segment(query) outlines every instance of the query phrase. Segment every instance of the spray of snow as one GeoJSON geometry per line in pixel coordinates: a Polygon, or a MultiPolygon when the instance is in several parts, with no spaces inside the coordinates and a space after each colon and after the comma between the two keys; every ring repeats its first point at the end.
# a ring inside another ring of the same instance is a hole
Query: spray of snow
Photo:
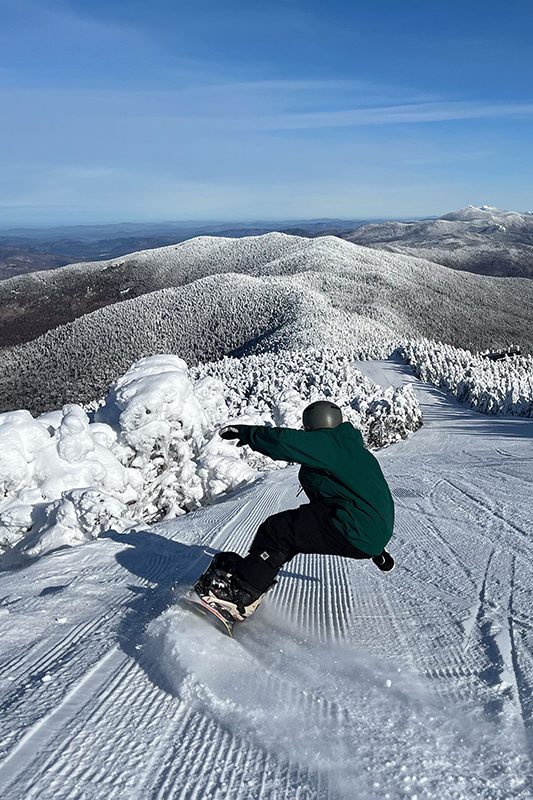
{"type": "Polygon", "coordinates": [[[401,797],[412,798],[433,797],[442,800],[479,796],[480,787],[491,787],[497,797],[503,788],[507,797],[518,796],[524,785],[521,769],[525,767],[519,735],[513,728],[501,727],[436,696],[423,678],[365,652],[352,642],[321,642],[289,627],[265,605],[254,619],[254,625],[237,630],[237,640],[232,640],[179,606],[166,611],[150,625],[146,646],[152,658],[157,661],[175,695],[241,738],[248,738],[281,757],[325,775],[341,797],[360,796],[401,797]],[[382,770],[372,776],[365,766],[373,759],[376,741],[380,742],[382,770]]]}

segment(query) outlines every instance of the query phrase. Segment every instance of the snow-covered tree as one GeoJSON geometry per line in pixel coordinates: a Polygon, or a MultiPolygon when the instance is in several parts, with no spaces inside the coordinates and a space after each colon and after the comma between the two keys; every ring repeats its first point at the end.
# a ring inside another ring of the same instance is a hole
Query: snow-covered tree
{"type": "Polygon", "coordinates": [[[488,359],[481,354],[426,339],[409,340],[400,350],[401,354],[414,369],[419,378],[449,392],[461,402],[473,409],[485,414],[498,415],[533,416],[533,355],[506,355],[497,360],[488,359]]]}

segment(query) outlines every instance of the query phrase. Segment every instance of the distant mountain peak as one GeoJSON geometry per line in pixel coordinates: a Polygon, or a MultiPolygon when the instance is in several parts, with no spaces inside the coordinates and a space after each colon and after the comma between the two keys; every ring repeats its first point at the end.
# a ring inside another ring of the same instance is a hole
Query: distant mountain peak
{"type": "Polygon", "coordinates": [[[487,215],[491,216],[504,214],[507,213],[495,207],[487,205],[478,206],[470,204],[465,207],[461,208],[456,211],[450,212],[439,217],[439,219],[458,221],[470,221],[474,219],[486,219],[487,215]]]}
{"type": "Polygon", "coordinates": [[[394,222],[363,226],[348,234],[340,234],[350,241],[367,246],[421,257],[450,267],[489,275],[533,278],[533,217],[531,213],[505,210],[486,204],[478,206],[470,204],[464,207],[436,218],[417,220],[404,225],[394,222]]]}
{"type": "Polygon", "coordinates": [[[476,206],[472,204],[453,212],[442,215],[439,219],[457,222],[477,223],[481,222],[485,224],[489,222],[496,224],[509,224],[516,226],[530,225],[529,215],[525,212],[509,211],[485,204],[480,206],[476,206]]]}

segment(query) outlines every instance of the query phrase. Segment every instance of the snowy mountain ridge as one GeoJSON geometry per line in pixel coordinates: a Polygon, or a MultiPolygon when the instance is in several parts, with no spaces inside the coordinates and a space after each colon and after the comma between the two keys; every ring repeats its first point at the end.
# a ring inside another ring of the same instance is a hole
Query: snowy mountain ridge
{"type": "MultiPolygon", "coordinates": [[[[275,232],[236,239],[211,236],[201,236],[171,246],[141,251],[115,259],[69,265],[55,270],[19,276],[0,282],[0,344],[13,345],[35,338],[45,332],[105,306],[167,288],[176,288],[208,275],[238,273],[260,277],[269,274],[282,276],[315,269],[324,273],[331,262],[333,271],[338,271],[338,264],[357,268],[360,279],[366,271],[383,271],[394,265],[408,275],[414,270],[406,257],[394,261],[384,252],[376,254],[368,245],[374,246],[373,239],[383,241],[383,251],[388,250],[387,241],[407,238],[410,245],[427,235],[455,235],[456,245],[469,243],[462,240],[464,224],[443,218],[412,223],[389,222],[364,226],[354,232],[352,244],[336,236],[325,236],[312,239],[275,232]],[[59,294],[65,298],[65,303],[59,304],[54,300],[59,294]]],[[[427,265],[425,272],[445,280],[445,273],[427,265]]],[[[416,251],[411,254],[419,258],[425,258],[425,253],[416,251]]],[[[512,243],[507,242],[506,246],[512,258],[512,243]]],[[[420,280],[424,280],[424,270],[420,268],[420,280]]],[[[530,239],[533,245],[533,222],[530,239]]]]}
{"type": "Polygon", "coordinates": [[[41,284],[33,274],[1,283],[7,313],[57,321],[57,315],[87,296],[100,298],[114,296],[114,301],[25,343],[0,351],[0,365],[6,377],[0,392],[0,406],[7,410],[23,407],[40,413],[68,402],[89,402],[100,395],[134,362],[147,353],[175,353],[191,364],[232,355],[316,346],[345,346],[365,357],[385,357],[408,337],[425,336],[475,350],[518,342],[526,353],[533,348],[529,309],[533,304],[533,283],[524,279],[498,279],[454,271],[421,259],[354,245],[334,237],[306,238],[272,233],[238,240],[202,237],[168,248],[138,253],[116,261],[66,267],[41,275],[41,284]]]}
{"type": "Polygon", "coordinates": [[[15,277],[0,283],[0,342],[14,344],[31,339],[48,330],[76,319],[99,308],[160,290],[180,287],[206,276],[230,272],[261,275],[265,266],[300,251],[315,240],[275,232],[257,236],[249,236],[236,239],[212,236],[199,236],[174,245],[135,252],[125,256],[104,261],[75,263],[52,271],[45,271],[15,277]],[[54,300],[59,294],[69,299],[68,303],[59,305],[54,300]]]}

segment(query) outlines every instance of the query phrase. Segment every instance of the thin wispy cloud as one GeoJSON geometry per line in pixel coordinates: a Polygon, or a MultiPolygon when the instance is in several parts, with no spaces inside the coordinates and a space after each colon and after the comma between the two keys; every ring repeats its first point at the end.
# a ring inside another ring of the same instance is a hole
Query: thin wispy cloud
{"type": "Polygon", "coordinates": [[[288,79],[208,82],[180,91],[176,96],[184,99],[194,96],[196,104],[215,105],[222,100],[227,103],[226,111],[232,114],[235,106],[258,106],[263,110],[287,109],[289,113],[309,113],[316,107],[316,113],[331,107],[336,109],[385,105],[432,102],[442,99],[433,92],[421,92],[412,88],[360,79],[339,78],[327,80],[320,79],[296,80],[288,79]]]}
{"type": "Polygon", "coordinates": [[[47,101],[51,110],[63,106],[84,116],[91,116],[95,119],[134,118],[141,120],[179,120],[184,124],[201,127],[208,122],[214,129],[227,130],[274,131],[400,125],[490,119],[530,119],[533,115],[533,102],[484,102],[476,99],[455,101],[428,99],[424,95],[402,89],[377,85],[367,81],[334,80],[328,81],[277,81],[227,82],[173,90],[97,89],[6,89],[0,93],[4,108],[17,104],[21,113],[47,101]],[[349,98],[360,101],[355,107],[341,108],[349,98]],[[323,109],[328,104],[339,108],[323,109]]]}
{"type": "Polygon", "coordinates": [[[155,88],[151,90],[135,88],[81,88],[76,87],[20,88],[15,87],[0,89],[0,100],[4,108],[16,107],[19,114],[42,108],[43,104],[61,116],[62,107],[83,116],[112,119],[120,116],[140,118],[178,119],[202,126],[209,117],[210,124],[242,128],[269,129],[307,127],[328,127],[351,124],[350,120],[359,114],[361,120],[372,115],[377,122],[387,112],[400,114],[403,109],[430,109],[429,100],[434,101],[436,97],[398,87],[381,85],[367,81],[340,79],[336,80],[285,80],[222,82],[180,87],[175,89],[155,88]],[[355,110],[338,111],[348,105],[361,107],[355,110]]]}
{"type": "Polygon", "coordinates": [[[34,0],[2,0],[1,7],[3,12],[9,14],[14,23],[24,23],[29,31],[34,28],[39,28],[44,35],[47,28],[53,29],[58,39],[65,35],[75,38],[79,36],[95,38],[105,38],[120,41],[127,37],[133,37],[140,38],[140,32],[136,26],[130,24],[127,19],[123,18],[120,24],[111,20],[81,12],[74,7],[63,2],[53,2],[41,3],[34,0]]]}
{"type": "Polygon", "coordinates": [[[265,130],[286,130],[345,127],[375,125],[386,125],[409,124],[492,118],[527,118],[533,116],[533,103],[485,103],[477,101],[450,102],[393,105],[378,107],[368,107],[338,111],[319,111],[306,113],[288,114],[252,119],[236,121],[237,128],[241,126],[265,130]]]}

